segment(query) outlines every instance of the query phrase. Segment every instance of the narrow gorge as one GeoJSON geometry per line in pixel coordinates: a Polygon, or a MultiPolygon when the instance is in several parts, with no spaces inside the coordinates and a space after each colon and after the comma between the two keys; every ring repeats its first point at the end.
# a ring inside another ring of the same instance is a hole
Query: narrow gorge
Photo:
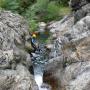
{"type": "Polygon", "coordinates": [[[0,10],[0,90],[90,90],[90,39],[90,1],[88,0],[70,0],[69,5],[71,9],[71,12],[67,15],[66,15],[61,19],[57,21],[47,22],[49,23],[39,22],[40,26],[39,25],[38,32],[40,33],[41,37],[48,38],[48,42],[40,42],[41,38],[39,36],[38,43],[39,41],[38,48],[35,52],[31,52],[30,44],[30,40],[31,36],[29,30],[30,28],[28,24],[27,20],[18,14],[15,14],[10,11],[0,10]],[[43,36],[43,32],[44,34],[47,30],[48,32],[47,36],[43,36]],[[41,25],[42,23],[44,26],[41,25]]]}

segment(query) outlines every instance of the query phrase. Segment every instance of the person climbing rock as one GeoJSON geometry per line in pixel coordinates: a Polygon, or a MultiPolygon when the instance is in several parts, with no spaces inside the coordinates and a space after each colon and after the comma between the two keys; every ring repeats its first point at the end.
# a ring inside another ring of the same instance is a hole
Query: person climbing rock
{"type": "Polygon", "coordinates": [[[36,50],[38,50],[39,46],[37,39],[37,35],[34,33],[30,33],[30,36],[25,44],[25,49],[28,53],[29,52],[30,55],[33,56],[32,53],[35,53],[36,50]]]}
{"type": "Polygon", "coordinates": [[[34,33],[33,32],[31,39],[31,44],[34,49],[33,53],[34,52],[38,49],[38,43],[36,38],[37,38],[36,34],[34,33]]]}

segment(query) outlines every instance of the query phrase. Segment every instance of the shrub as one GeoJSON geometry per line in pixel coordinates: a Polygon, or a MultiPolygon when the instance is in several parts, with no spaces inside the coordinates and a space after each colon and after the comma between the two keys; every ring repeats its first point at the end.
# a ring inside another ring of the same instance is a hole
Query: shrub
{"type": "Polygon", "coordinates": [[[28,31],[32,32],[36,31],[38,26],[37,21],[35,20],[30,20],[29,22],[30,30],[28,31]]]}
{"type": "Polygon", "coordinates": [[[48,22],[54,20],[55,20],[60,17],[59,14],[60,9],[59,6],[56,5],[55,2],[50,2],[47,7],[46,12],[46,14],[43,18],[44,21],[48,22]]]}
{"type": "Polygon", "coordinates": [[[17,12],[17,11],[19,7],[19,3],[15,0],[2,0],[1,5],[1,7],[7,10],[11,10],[12,11],[17,12]]]}
{"type": "Polygon", "coordinates": [[[22,15],[27,18],[27,22],[28,21],[32,31],[36,30],[37,26],[37,23],[41,21],[48,22],[53,21],[51,20],[56,20],[61,19],[63,15],[67,14],[67,9],[69,12],[69,9],[63,8],[66,4],[67,6],[67,2],[69,1],[65,0],[0,0],[0,7],[6,10],[10,10],[16,13],[18,13],[22,15]]]}
{"type": "Polygon", "coordinates": [[[37,3],[36,3],[30,7],[28,9],[26,13],[26,15],[29,19],[33,18],[31,19],[36,19],[38,21],[43,21],[47,22],[53,20],[54,20],[59,17],[59,6],[56,5],[55,2],[49,2],[49,0],[37,0],[37,3]]]}

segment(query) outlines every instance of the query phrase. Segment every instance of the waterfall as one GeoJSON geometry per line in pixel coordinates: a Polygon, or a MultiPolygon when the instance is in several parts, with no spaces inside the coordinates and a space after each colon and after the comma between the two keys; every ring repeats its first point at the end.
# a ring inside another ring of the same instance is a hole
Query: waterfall
{"type": "Polygon", "coordinates": [[[45,52],[46,52],[44,48],[44,45],[40,45],[40,47],[39,48],[43,50],[38,50],[34,53],[32,53],[32,59],[34,71],[34,78],[38,86],[39,90],[51,90],[51,88],[47,83],[46,85],[43,81],[43,78],[44,66],[47,61],[45,57],[45,52]]]}
{"type": "Polygon", "coordinates": [[[39,66],[35,66],[34,69],[34,77],[37,84],[39,88],[40,88],[43,83],[43,72],[40,66],[38,65],[39,66]]]}
{"type": "Polygon", "coordinates": [[[38,65],[34,67],[34,77],[39,89],[40,90],[51,90],[49,86],[49,85],[43,83],[43,71],[41,66],[39,65],[38,65]]]}

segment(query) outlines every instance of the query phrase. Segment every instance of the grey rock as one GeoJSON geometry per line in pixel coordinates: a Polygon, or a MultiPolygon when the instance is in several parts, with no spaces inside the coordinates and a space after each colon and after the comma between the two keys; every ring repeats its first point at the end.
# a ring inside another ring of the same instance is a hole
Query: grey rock
{"type": "Polygon", "coordinates": [[[19,64],[16,69],[17,70],[0,70],[0,90],[37,90],[32,88],[34,88],[34,85],[36,88],[35,84],[36,85],[34,80],[33,77],[34,76],[31,76],[28,70],[26,69],[28,68],[26,68],[22,65],[19,64]]]}
{"type": "MultiPolygon", "coordinates": [[[[10,64],[13,65],[10,63],[17,63],[17,61],[19,62],[24,61],[22,62],[27,62],[26,58],[30,55],[27,54],[29,53],[25,51],[25,43],[26,43],[28,39],[27,37],[30,37],[29,34],[28,30],[29,28],[26,22],[23,17],[19,16],[18,14],[14,14],[9,11],[0,11],[0,50],[1,56],[0,54],[1,59],[0,57],[0,62],[4,61],[2,62],[4,63],[0,63],[0,67],[6,68],[10,68],[11,67],[10,64]]],[[[30,60],[29,61],[31,64],[30,60]]]]}
{"type": "Polygon", "coordinates": [[[64,83],[66,86],[66,90],[85,90],[83,89],[88,90],[90,89],[86,89],[90,87],[88,85],[90,82],[90,77],[89,79],[90,75],[90,62],[84,62],[80,63],[82,62],[74,64],[73,64],[67,67],[65,71],[66,75],[64,73],[65,77],[63,77],[63,81],[66,81],[64,83]]]}
{"type": "Polygon", "coordinates": [[[29,71],[31,66],[32,66],[31,58],[30,57],[29,52],[27,52],[25,48],[26,48],[25,44],[28,42],[29,43],[28,39],[30,38],[29,32],[28,31],[29,27],[25,19],[19,15],[18,14],[14,14],[9,11],[0,11],[0,90],[37,90],[38,88],[34,80],[32,75],[31,75],[29,71]]]}
{"type": "Polygon", "coordinates": [[[70,0],[69,2],[69,6],[73,9],[72,10],[76,11],[81,8],[81,7],[85,5],[89,2],[90,2],[89,0],[70,0]]]}
{"type": "MultiPolygon", "coordinates": [[[[54,40],[54,41],[60,38],[60,40],[62,40],[66,43],[61,44],[62,48],[57,50],[62,53],[58,57],[56,56],[49,60],[48,64],[46,64],[46,69],[44,75],[44,80],[47,84],[48,83],[54,88],[55,86],[55,88],[55,90],[89,90],[90,88],[90,8],[89,3],[87,3],[83,6],[82,4],[81,8],[74,13],[74,15],[75,16],[70,17],[63,22],[62,21],[63,19],[59,21],[52,23],[49,27],[52,34],[57,34],[57,37],[54,40]],[[51,84],[52,80],[56,83],[55,84],[51,84]],[[58,35],[56,32],[55,30],[59,31],[58,32],[58,35]],[[74,23],[73,24],[75,18],[76,22],[74,23]],[[78,18],[76,21],[76,17],[78,18]],[[74,20],[73,18],[74,17],[74,20]],[[63,38],[64,37],[66,38],[63,38]]],[[[55,45],[55,43],[52,44],[55,45]]],[[[74,0],[76,1],[78,0],[74,0]]],[[[82,3],[81,1],[80,3],[82,3]]],[[[54,50],[53,52],[55,52],[54,50]]],[[[51,52],[52,54],[52,51],[51,52]]]]}
{"type": "Polygon", "coordinates": [[[82,18],[88,15],[90,15],[90,4],[87,4],[80,9],[76,11],[74,15],[75,21],[74,20],[75,23],[81,19],[82,18]]]}

